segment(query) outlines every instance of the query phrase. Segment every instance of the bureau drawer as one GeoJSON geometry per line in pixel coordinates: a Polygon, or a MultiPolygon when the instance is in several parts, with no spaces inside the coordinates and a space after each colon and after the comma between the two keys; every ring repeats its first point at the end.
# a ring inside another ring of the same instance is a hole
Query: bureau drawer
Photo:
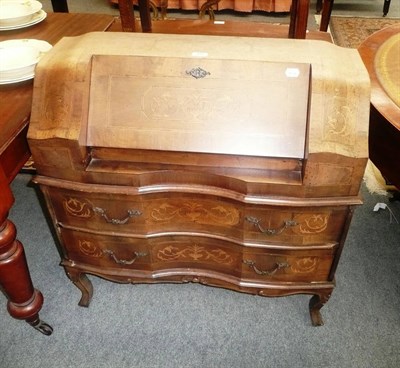
{"type": "Polygon", "coordinates": [[[102,268],[103,270],[120,269],[128,269],[154,272],[159,271],[175,271],[179,269],[181,274],[190,273],[193,269],[206,271],[219,272],[246,280],[253,280],[271,282],[277,281],[296,282],[327,281],[334,255],[334,247],[304,251],[297,250],[293,251],[271,250],[244,247],[237,244],[205,237],[175,236],[166,236],[144,239],[125,237],[110,236],[60,229],[66,259],[78,263],[102,268]]]}
{"type": "Polygon", "coordinates": [[[181,193],[134,195],[99,193],[91,193],[46,187],[45,192],[49,199],[57,222],[73,227],[113,233],[136,234],[152,234],[186,232],[212,233],[228,236],[239,239],[242,237],[242,219],[243,207],[240,202],[229,200],[222,200],[209,196],[181,193]]]}
{"type": "Polygon", "coordinates": [[[98,267],[104,270],[115,268],[133,268],[139,270],[151,270],[151,256],[147,243],[141,239],[120,237],[114,236],[114,237],[88,233],[59,228],[62,250],[65,259],[78,263],[98,267]]]}
{"type": "Polygon", "coordinates": [[[334,257],[334,248],[329,249],[323,249],[308,251],[280,251],[245,249],[243,253],[242,272],[242,279],[247,281],[252,280],[270,282],[318,282],[327,281],[334,257]]]}
{"type": "Polygon", "coordinates": [[[140,196],[135,196],[117,195],[113,193],[92,193],[54,188],[50,188],[46,187],[44,192],[47,197],[55,216],[55,222],[65,224],[74,227],[87,229],[113,232],[117,231],[134,233],[143,230],[145,221],[143,214],[143,208],[140,200],[140,196]]]}
{"type": "Polygon", "coordinates": [[[333,242],[339,242],[349,211],[349,206],[292,206],[253,205],[217,196],[188,193],[164,193],[140,195],[128,195],[117,193],[96,192],[92,193],[55,188],[45,187],[45,192],[52,209],[56,222],[67,227],[120,235],[170,235],[188,233],[196,235],[209,234],[246,244],[303,246],[333,242]]]}
{"type": "Polygon", "coordinates": [[[147,271],[174,270],[181,269],[183,274],[190,269],[197,269],[221,272],[238,277],[240,276],[242,259],[241,246],[216,239],[201,237],[179,236],[166,236],[151,238],[136,238],[116,236],[110,236],[76,231],[60,228],[60,234],[66,259],[75,262],[101,267],[105,269],[116,268],[131,269],[147,271]]]}
{"type": "Polygon", "coordinates": [[[326,242],[339,242],[346,221],[349,214],[349,207],[345,206],[315,207],[317,206],[289,207],[253,206],[255,207],[247,207],[244,217],[244,233],[245,241],[251,241],[262,244],[265,243],[276,244],[308,245],[325,243],[326,242]]]}

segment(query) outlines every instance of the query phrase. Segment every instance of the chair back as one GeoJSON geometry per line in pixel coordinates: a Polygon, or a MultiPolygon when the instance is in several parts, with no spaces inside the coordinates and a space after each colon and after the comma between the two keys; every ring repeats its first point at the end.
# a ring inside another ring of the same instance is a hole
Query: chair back
{"type": "MultiPolygon", "coordinates": [[[[305,39],[306,37],[308,18],[310,0],[292,0],[288,38],[292,38],[305,39]]],[[[136,32],[135,19],[132,0],[118,0],[120,16],[121,20],[122,30],[126,32],[136,32]]],[[[152,23],[150,10],[152,6],[150,0],[138,0],[138,4],[140,16],[141,32],[152,32],[152,23]]],[[[220,0],[213,0],[206,3],[211,3],[210,7],[215,4],[220,0]]],[[[173,20],[165,20],[163,16],[161,21],[167,21],[173,27],[173,20]]],[[[210,23],[214,18],[210,15],[210,23]]],[[[166,6],[162,10],[163,14],[165,12],[166,6]]],[[[202,9],[201,16],[206,10],[202,9]]],[[[268,37],[268,35],[263,35],[261,36],[268,37]]]]}
{"type": "MultiPolygon", "coordinates": [[[[118,0],[118,4],[121,21],[122,29],[125,32],[136,32],[135,17],[134,13],[132,0],[118,0]]],[[[151,32],[152,30],[150,10],[150,0],[138,0],[140,19],[141,24],[142,32],[151,32]]]]}

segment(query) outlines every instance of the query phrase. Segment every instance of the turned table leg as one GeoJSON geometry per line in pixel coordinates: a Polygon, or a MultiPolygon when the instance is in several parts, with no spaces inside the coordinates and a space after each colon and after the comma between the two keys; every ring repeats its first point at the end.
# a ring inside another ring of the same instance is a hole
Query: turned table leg
{"type": "Polygon", "coordinates": [[[16,238],[16,230],[14,224],[7,219],[0,219],[0,284],[2,289],[8,300],[7,306],[9,314],[14,318],[24,320],[36,329],[46,335],[51,335],[53,328],[39,319],[39,312],[43,303],[43,297],[41,293],[33,287],[29,272],[23,247],[21,243],[16,238]]]}

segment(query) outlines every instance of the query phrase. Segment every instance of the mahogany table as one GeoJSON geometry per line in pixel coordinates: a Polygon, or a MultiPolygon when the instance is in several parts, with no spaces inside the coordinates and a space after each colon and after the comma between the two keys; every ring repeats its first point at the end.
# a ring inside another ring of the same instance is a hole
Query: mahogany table
{"type": "Polygon", "coordinates": [[[369,140],[369,153],[371,161],[376,165],[386,179],[400,190],[400,99],[399,95],[400,89],[400,23],[395,25],[387,27],[375,33],[369,37],[359,46],[358,50],[370,75],[371,81],[371,102],[370,117],[369,140]]]}
{"type": "MultiPolygon", "coordinates": [[[[26,134],[31,110],[33,84],[32,80],[16,84],[6,85],[0,85],[0,210],[0,287],[8,299],[7,308],[12,317],[26,321],[35,328],[46,335],[51,335],[52,327],[39,319],[39,312],[43,303],[43,297],[40,291],[33,287],[22,244],[16,238],[16,229],[14,225],[7,217],[14,200],[10,187],[11,183],[30,155],[26,139],[26,134]]],[[[64,36],[75,36],[94,31],[106,31],[114,21],[114,17],[110,15],[57,13],[50,13],[44,21],[31,27],[18,30],[0,32],[0,41],[25,38],[40,39],[54,44],[64,36]]]]}

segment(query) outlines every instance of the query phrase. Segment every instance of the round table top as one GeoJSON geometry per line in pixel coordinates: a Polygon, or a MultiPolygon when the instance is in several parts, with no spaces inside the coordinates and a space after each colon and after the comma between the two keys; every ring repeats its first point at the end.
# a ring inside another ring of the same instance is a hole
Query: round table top
{"type": "Polygon", "coordinates": [[[390,37],[378,48],[374,61],[376,73],[379,81],[387,94],[394,102],[398,106],[400,107],[400,32],[390,37]]]}
{"type": "Polygon", "coordinates": [[[370,75],[371,83],[371,102],[378,111],[394,126],[400,130],[400,21],[399,23],[385,28],[373,34],[369,37],[359,46],[358,50],[370,75]]]}

